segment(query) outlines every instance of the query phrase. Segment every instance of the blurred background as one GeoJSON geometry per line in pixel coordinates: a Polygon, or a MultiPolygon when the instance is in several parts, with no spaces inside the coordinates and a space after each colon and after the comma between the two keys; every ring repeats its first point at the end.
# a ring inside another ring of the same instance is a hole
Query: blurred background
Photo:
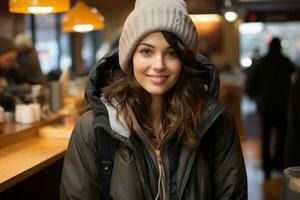
{"type": "MultiPolygon", "coordinates": [[[[297,153],[297,142],[300,143],[300,130],[295,127],[300,121],[297,117],[299,108],[297,101],[299,83],[298,72],[300,65],[300,0],[186,0],[189,12],[197,28],[200,40],[199,47],[199,53],[207,56],[220,72],[221,86],[219,99],[225,103],[234,115],[239,132],[247,169],[248,180],[249,200],[275,200],[280,199],[283,175],[283,169],[290,166],[300,165],[299,160],[300,154],[293,156],[291,162],[285,164],[279,169],[271,166],[267,178],[264,172],[262,157],[262,139],[264,135],[258,110],[256,98],[249,95],[245,89],[248,77],[257,62],[268,53],[271,41],[276,37],[280,38],[280,45],[283,56],[288,57],[294,68],[290,74],[291,79],[288,89],[286,112],[287,128],[280,134],[284,136],[285,145],[280,147],[285,158],[289,155],[297,153]]],[[[30,97],[23,95],[27,92],[22,89],[22,95],[14,94],[18,102],[33,103],[38,102],[42,108],[42,120],[49,118],[45,101],[48,101],[50,113],[60,112],[63,116],[69,115],[74,107],[81,104],[86,76],[94,64],[111,49],[117,45],[122,26],[127,15],[134,7],[135,0],[84,0],[57,1],[56,6],[62,10],[33,10],[23,9],[16,1],[0,0],[0,36],[10,40],[17,44],[17,35],[24,34],[30,39],[39,63],[39,68],[30,72],[34,73],[37,69],[42,78],[28,83],[32,85],[41,85],[43,92],[47,91],[44,100],[35,100],[32,96],[33,88],[29,89],[30,97]],[[58,87],[63,93],[55,93],[58,87]],[[71,102],[73,106],[63,109],[71,102]],[[76,98],[71,100],[71,96],[76,98]]],[[[5,199],[13,199],[12,191],[24,191],[18,187],[19,180],[7,186],[4,186],[0,191],[5,199]]],[[[271,131],[269,148],[271,157],[275,157],[275,146],[278,139],[276,131],[272,126],[271,131]]],[[[51,173],[59,174],[60,164],[51,162],[48,166],[54,167],[51,173]]],[[[2,122],[0,137],[4,142],[4,122],[2,122]]],[[[30,180],[32,173],[19,181],[30,180]]],[[[2,145],[3,149],[8,147],[6,140],[2,145]]],[[[57,188],[58,183],[54,181],[52,186],[57,188]]],[[[31,184],[36,185],[36,181],[31,181],[31,184]]],[[[2,155],[0,141],[0,156],[2,155]]],[[[22,69],[22,63],[18,64],[22,69]]],[[[60,160],[64,159],[62,154],[60,160]]]]}

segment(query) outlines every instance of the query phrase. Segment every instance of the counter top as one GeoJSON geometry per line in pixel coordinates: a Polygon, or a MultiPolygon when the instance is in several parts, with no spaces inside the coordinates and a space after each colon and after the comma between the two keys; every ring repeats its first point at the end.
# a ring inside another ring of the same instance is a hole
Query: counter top
{"type": "Polygon", "coordinates": [[[37,136],[19,142],[13,145],[9,145],[4,147],[0,149],[0,164],[1,168],[0,173],[0,192],[1,192],[30,176],[42,169],[48,166],[63,157],[67,147],[69,139],[53,139],[41,138],[37,136]]]}
{"type": "Polygon", "coordinates": [[[65,151],[66,151],[69,140],[68,138],[62,138],[58,139],[41,137],[37,134],[39,129],[48,125],[57,124],[60,119],[57,115],[52,118],[31,124],[0,123],[0,193],[1,192],[11,187],[17,183],[36,173],[42,169],[63,158],[65,151]]]}

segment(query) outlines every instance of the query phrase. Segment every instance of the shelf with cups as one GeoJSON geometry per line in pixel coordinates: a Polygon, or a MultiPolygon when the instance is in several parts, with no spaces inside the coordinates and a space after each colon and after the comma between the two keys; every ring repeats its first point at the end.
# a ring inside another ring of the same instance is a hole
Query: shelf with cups
{"type": "Polygon", "coordinates": [[[60,122],[61,118],[59,115],[53,115],[47,119],[38,121],[32,123],[24,124],[13,122],[10,123],[0,122],[0,148],[1,148],[8,145],[13,144],[22,140],[37,136],[38,130],[43,127],[48,125],[55,124],[60,122]]]}
{"type": "Polygon", "coordinates": [[[60,110],[44,119],[35,120],[33,115],[31,120],[23,118],[22,113],[28,113],[25,109],[29,109],[31,105],[20,105],[16,110],[15,122],[0,122],[0,192],[9,190],[19,183],[29,179],[40,171],[54,165],[62,160],[67,147],[72,130],[77,117],[84,112],[84,104],[82,98],[68,97],[70,98],[64,98],[64,104],[69,106],[65,106],[60,110]],[[17,114],[17,112],[22,114],[17,114]]]}
{"type": "Polygon", "coordinates": [[[46,118],[41,116],[42,115],[40,106],[37,104],[17,104],[15,114],[10,118],[14,118],[8,122],[0,122],[0,148],[7,145],[12,144],[24,139],[39,135],[39,130],[45,127],[52,125],[51,128],[56,128],[56,131],[62,131],[62,129],[66,129],[70,130],[81,113],[83,113],[85,108],[84,107],[83,99],[75,97],[64,98],[64,107],[55,113],[47,114],[46,118]],[[60,127],[60,129],[57,128],[60,127]]]}

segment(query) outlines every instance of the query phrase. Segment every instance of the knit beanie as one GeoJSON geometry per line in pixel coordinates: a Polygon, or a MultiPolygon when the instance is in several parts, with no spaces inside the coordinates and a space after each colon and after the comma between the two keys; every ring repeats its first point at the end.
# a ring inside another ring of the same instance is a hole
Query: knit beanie
{"type": "Polygon", "coordinates": [[[135,50],[139,42],[147,35],[154,32],[161,31],[165,31],[170,32],[174,34],[189,48],[196,53],[198,46],[198,37],[195,25],[194,24],[187,12],[185,2],[182,0],[136,0],[135,7],[129,15],[126,20],[124,24],[123,30],[120,37],[119,46],[119,63],[123,71],[126,72],[128,65],[135,50]]]}
{"type": "Polygon", "coordinates": [[[0,37],[0,57],[3,53],[4,54],[11,51],[16,51],[16,49],[12,41],[9,40],[3,37],[0,37]]]}

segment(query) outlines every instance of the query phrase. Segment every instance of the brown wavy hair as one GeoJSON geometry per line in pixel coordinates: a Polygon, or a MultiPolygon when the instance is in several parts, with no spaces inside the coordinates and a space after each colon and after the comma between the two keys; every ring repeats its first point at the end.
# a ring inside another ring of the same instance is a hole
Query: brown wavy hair
{"type": "MultiPolygon", "coordinates": [[[[194,147],[196,143],[195,127],[199,119],[205,93],[204,86],[204,81],[198,75],[203,71],[203,67],[197,63],[194,53],[184,45],[176,35],[171,33],[162,31],[163,36],[176,53],[182,64],[182,68],[180,76],[176,84],[171,89],[166,92],[163,102],[160,122],[162,126],[162,129],[159,134],[161,141],[176,136],[178,141],[182,141],[192,147],[194,147]]],[[[151,96],[145,89],[141,87],[134,77],[132,60],[129,65],[126,73],[120,72],[115,75],[112,81],[107,87],[103,88],[103,93],[104,97],[109,103],[117,109],[117,118],[122,114],[130,131],[132,131],[137,134],[151,138],[153,132],[151,124],[150,112],[151,96]],[[116,105],[112,102],[115,100],[119,103],[116,105]]]]}

